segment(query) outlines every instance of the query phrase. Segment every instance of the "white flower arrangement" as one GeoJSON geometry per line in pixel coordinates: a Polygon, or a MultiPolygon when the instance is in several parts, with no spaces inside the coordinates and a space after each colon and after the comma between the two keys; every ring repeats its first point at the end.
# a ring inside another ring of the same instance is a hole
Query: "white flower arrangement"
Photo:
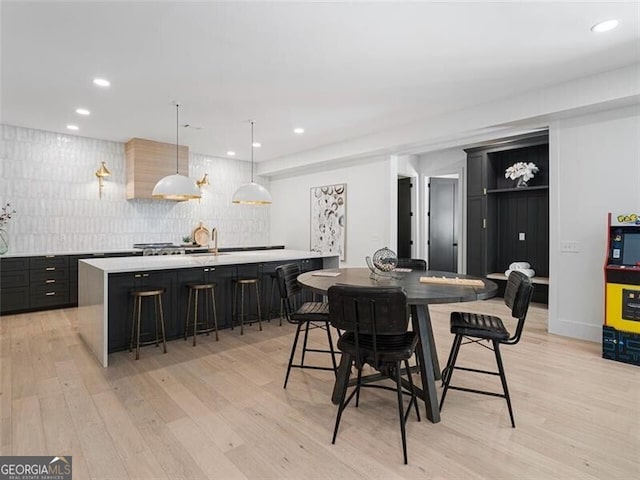
{"type": "Polygon", "coordinates": [[[511,166],[506,169],[505,174],[505,178],[509,178],[515,180],[522,176],[523,181],[527,182],[535,176],[539,169],[535,164],[531,162],[527,163],[523,162],[517,162],[511,166]]]}

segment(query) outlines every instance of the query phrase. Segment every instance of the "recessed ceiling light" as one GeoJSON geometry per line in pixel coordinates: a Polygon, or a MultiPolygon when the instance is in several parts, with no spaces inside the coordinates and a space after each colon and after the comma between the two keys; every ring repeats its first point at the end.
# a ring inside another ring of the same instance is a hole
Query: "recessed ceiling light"
{"type": "Polygon", "coordinates": [[[293,130],[295,134],[303,134],[305,130],[303,129],[305,128],[298,127],[297,128],[293,128],[295,129],[293,130]]]}
{"type": "Polygon", "coordinates": [[[70,124],[66,126],[67,129],[76,131],[80,129],[79,128],[77,125],[75,125],[70,124]]]}
{"type": "Polygon", "coordinates": [[[94,78],[93,81],[94,84],[98,86],[104,87],[108,87],[110,86],[110,82],[108,80],[100,78],[94,78]]]}
{"type": "Polygon", "coordinates": [[[90,111],[88,109],[82,108],[77,108],[75,113],[86,116],[90,115],[90,111]]]}
{"type": "Polygon", "coordinates": [[[251,145],[256,148],[257,148],[261,147],[261,143],[257,142],[255,142],[251,145]]]}
{"type": "Polygon", "coordinates": [[[619,23],[619,21],[615,19],[610,19],[612,20],[608,20],[601,22],[600,22],[592,26],[591,29],[593,32],[600,33],[609,31],[617,27],[619,23]]]}
{"type": "Polygon", "coordinates": [[[236,154],[236,152],[234,151],[227,151],[227,155],[230,156],[235,156],[236,154]]]}

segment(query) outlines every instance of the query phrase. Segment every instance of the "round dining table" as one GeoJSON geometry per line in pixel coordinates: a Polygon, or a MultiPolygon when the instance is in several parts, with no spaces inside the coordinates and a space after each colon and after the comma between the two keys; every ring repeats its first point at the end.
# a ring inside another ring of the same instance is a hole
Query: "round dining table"
{"type": "MultiPolygon", "coordinates": [[[[466,302],[487,299],[496,295],[498,288],[496,283],[486,279],[456,273],[435,271],[412,271],[401,273],[394,272],[392,276],[376,276],[367,268],[340,268],[306,272],[298,276],[298,282],[315,293],[326,295],[329,288],[336,284],[363,287],[398,286],[403,288],[407,295],[407,303],[410,308],[412,325],[413,330],[418,333],[419,343],[416,351],[422,387],[414,386],[417,395],[425,402],[427,418],[434,423],[440,422],[440,415],[435,381],[440,378],[440,370],[428,307],[429,304],[436,304],[466,302]],[[427,282],[420,281],[423,276],[427,282]],[[465,285],[461,283],[470,283],[473,285],[465,285]]],[[[345,384],[344,380],[349,376],[351,367],[347,356],[343,355],[338,370],[331,401],[338,405],[341,396],[340,386],[345,384]]],[[[380,377],[374,374],[372,380],[380,377]]]]}

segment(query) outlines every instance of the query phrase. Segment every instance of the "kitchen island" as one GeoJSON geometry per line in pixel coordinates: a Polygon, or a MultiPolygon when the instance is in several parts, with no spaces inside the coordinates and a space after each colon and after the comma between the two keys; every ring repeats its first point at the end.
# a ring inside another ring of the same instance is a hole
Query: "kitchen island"
{"type": "Polygon", "coordinates": [[[156,256],[88,259],[78,261],[78,324],[79,334],[93,354],[105,368],[108,364],[108,354],[128,347],[129,336],[133,305],[129,295],[130,289],[149,286],[166,288],[163,300],[167,340],[182,337],[184,333],[184,319],[186,312],[186,285],[193,282],[212,281],[217,282],[216,299],[219,328],[231,327],[232,295],[232,280],[240,276],[257,276],[261,281],[260,303],[263,312],[267,313],[274,300],[279,303],[277,289],[271,288],[270,275],[278,265],[289,263],[299,263],[302,272],[326,268],[337,268],[339,264],[338,256],[306,251],[280,249],[213,254],[203,253],[188,255],[156,256]]]}

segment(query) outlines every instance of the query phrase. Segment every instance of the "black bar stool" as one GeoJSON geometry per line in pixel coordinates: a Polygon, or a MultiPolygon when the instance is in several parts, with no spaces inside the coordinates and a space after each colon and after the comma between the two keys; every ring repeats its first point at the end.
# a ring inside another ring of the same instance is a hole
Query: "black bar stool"
{"type": "Polygon", "coordinates": [[[262,331],[260,307],[260,299],[258,283],[259,283],[258,278],[253,277],[249,278],[239,278],[233,279],[234,285],[232,323],[231,327],[233,331],[234,323],[239,321],[241,329],[241,335],[243,335],[243,329],[245,321],[249,320],[251,325],[251,319],[257,319],[259,326],[259,330],[262,331]],[[245,313],[245,287],[249,288],[250,284],[255,286],[255,293],[257,310],[257,314],[245,313]],[[237,310],[238,312],[237,299],[238,287],[240,287],[240,315],[238,320],[237,310]]]}
{"type": "Polygon", "coordinates": [[[134,300],[134,305],[129,350],[131,352],[133,347],[134,337],[135,335],[136,351],[136,360],[139,359],[140,346],[149,345],[155,343],[156,347],[159,345],[159,338],[158,334],[160,329],[162,335],[163,353],[167,352],[166,346],[165,329],[162,305],[162,296],[166,290],[165,288],[148,287],[143,289],[130,290],[130,294],[134,300]],[[141,330],[141,324],[142,302],[143,298],[152,299],[155,307],[155,340],[144,341],[140,342],[141,330]]]}
{"type": "Polygon", "coordinates": [[[188,300],[187,311],[185,321],[185,328],[184,339],[187,340],[189,329],[190,319],[193,323],[193,346],[196,346],[196,338],[197,334],[206,333],[208,336],[211,331],[215,331],[216,341],[219,341],[218,331],[217,316],[215,296],[216,283],[211,283],[199,284],[193,283],[187,285],[188,291],[188,300]],[[203,301],[204,313],[202,321],[198,322],[199,291],[203,292],[203,301]],[[194,304],[194,314],[191,320],[190,318],[192,299],[194,304]],[[210,306],[213,314],[213,326],[210,325],[210,306]],[[201,325],[200,329],[197,325],[201,325]]]}

